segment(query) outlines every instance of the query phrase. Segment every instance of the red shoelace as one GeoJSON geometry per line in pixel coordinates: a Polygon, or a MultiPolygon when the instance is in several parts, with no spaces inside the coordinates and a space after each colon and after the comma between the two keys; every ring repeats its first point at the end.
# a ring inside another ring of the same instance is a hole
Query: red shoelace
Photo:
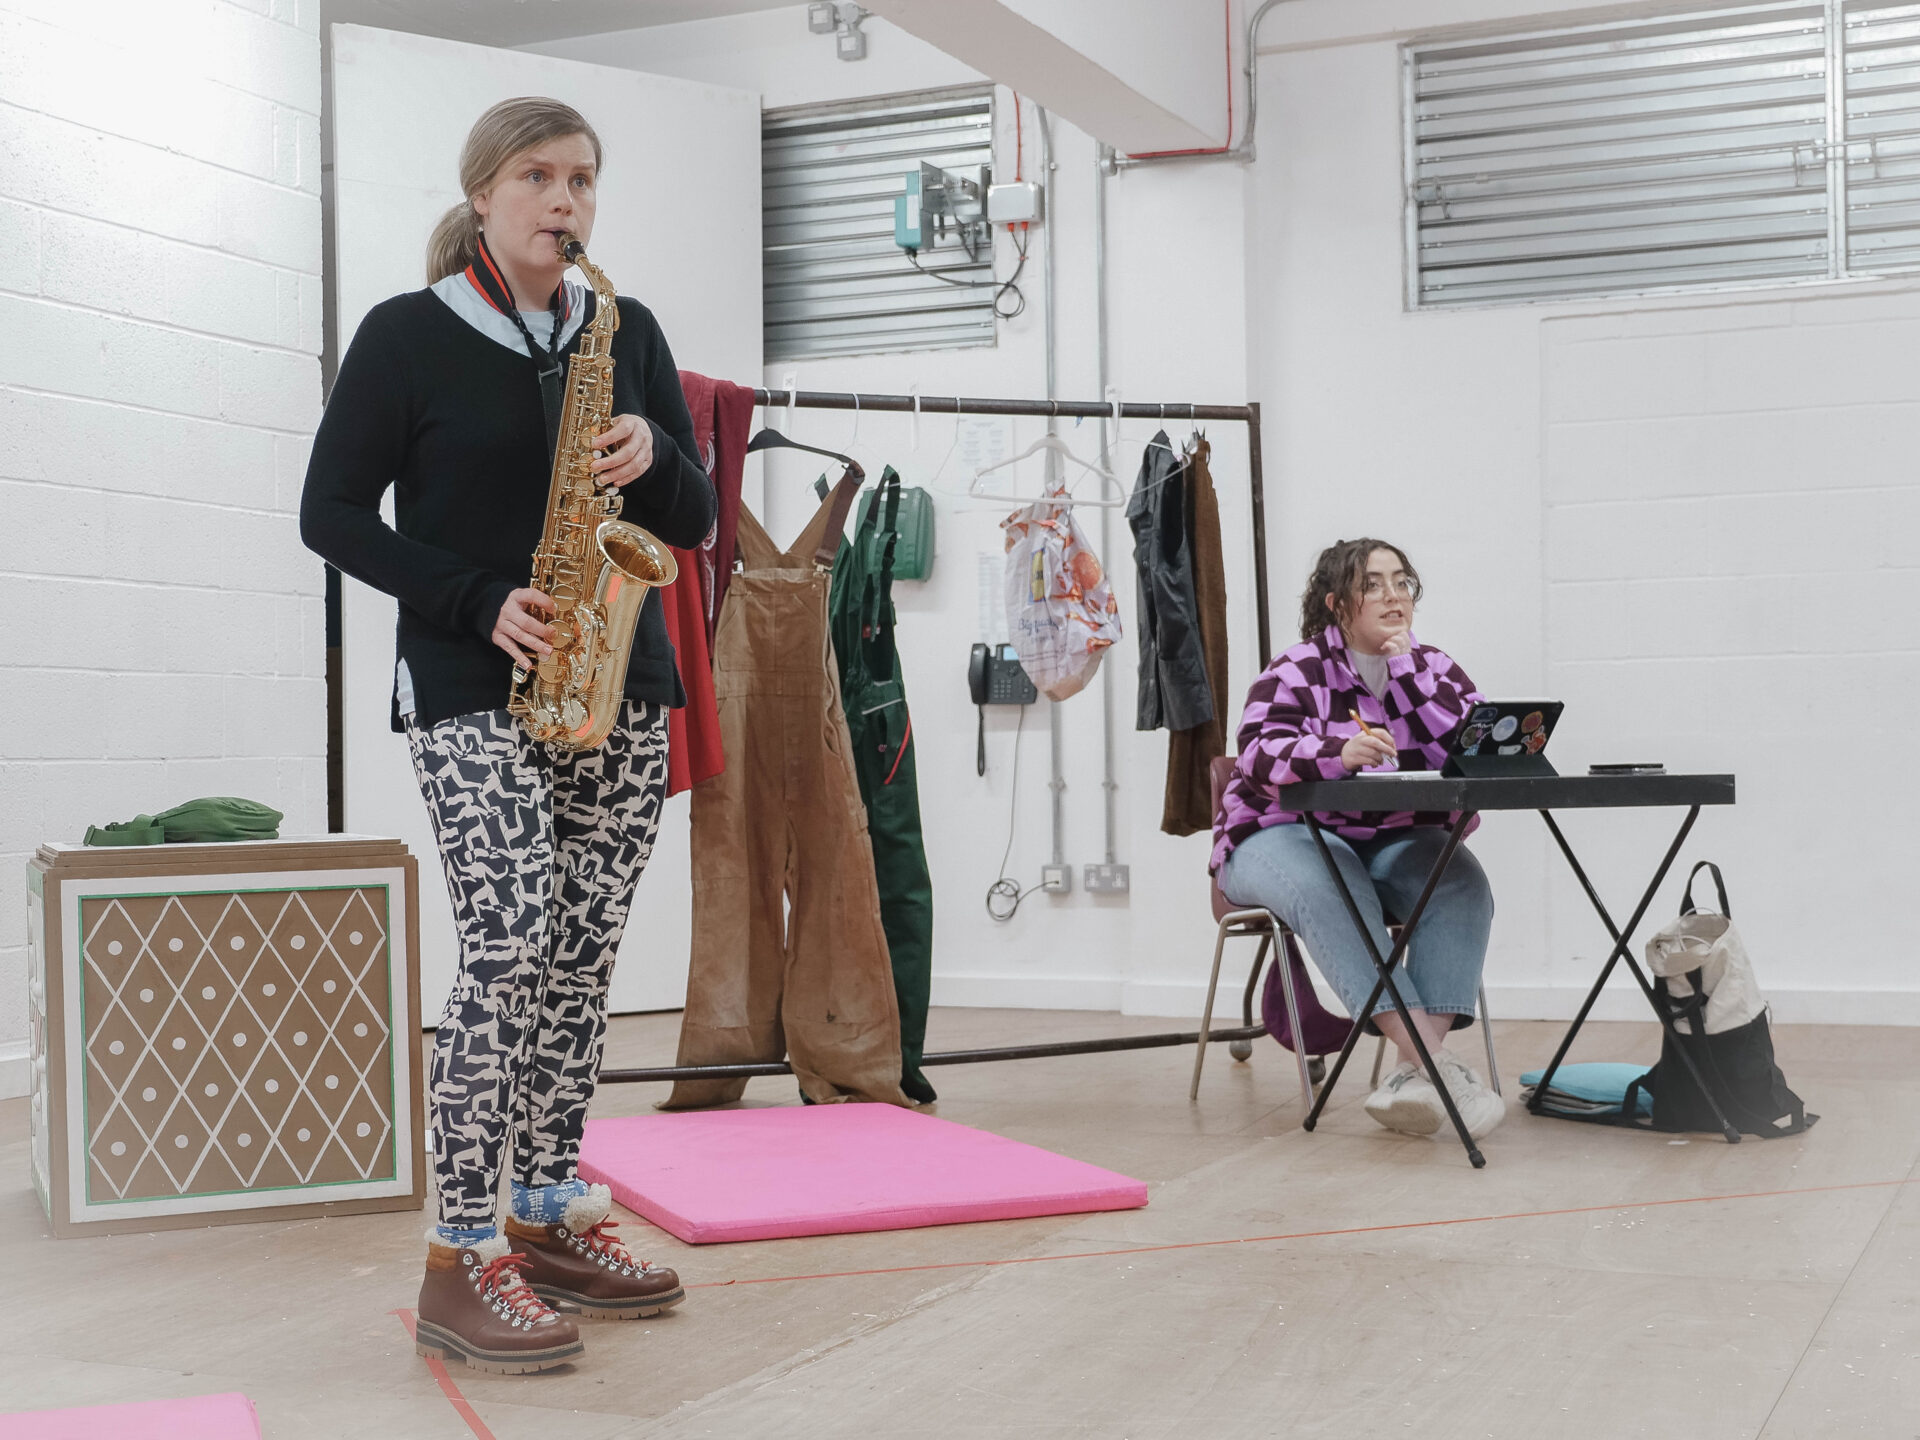
{"type": "Polygon", "coordinates": [[[522,1321],[531,1324],[552,1314],[551,1309],[523,1281],[510,1288],[503,1288],[502,1282],[508,1274],[519,1281],[518,1266],[527,1259],[525,1253],[508,1253],[487,1263],[479,1272],[479,1286],[483,1293],[495,1297],[522,1321]]]}
{"type": "Polygon", "coordinates": [[[619,1222],[603,1219],[587,1229],[577,1233],[580,1240],[595,1253],[607,1256],[613,1263],[630,1267],[637,1272],[649,1268],[646,1262],[638,1260],[627,1250],[622,1239],[612,1233],[619,1222]]]}

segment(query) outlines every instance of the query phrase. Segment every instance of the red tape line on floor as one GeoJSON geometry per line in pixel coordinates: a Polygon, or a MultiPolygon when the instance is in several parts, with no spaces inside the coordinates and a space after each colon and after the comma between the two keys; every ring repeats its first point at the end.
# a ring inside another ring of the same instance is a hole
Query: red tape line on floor
{"type": "MultiPolygon", "coordinates": [[[[1732,1201],[1790,1197],[1920,1184],[1920,1176],[1894,1179],[1765,1191],[1680,1197],[1585,1206],[1238,1237],[1050,1255],[944,1262],[821,1273],[758,1277],[694,1284],[692,1289],[936,1271],[963,1268],[985,1268],[1149,1254],[1220,1247],[1402,1231],[1449,1226],[1732,1201]]],[[[497,1440],[456,1385],[443,1360],[429,1357],[425,1363],[448,1399],[478,1440],[497,1440]]],[[[394,1310],[412,1338],[415,1333],[415,1315],[411,1309],[394,1310]]]]}
{"type": "Polygon", "coordinates": [[[1051,1255],[943,1262],[832,1272],[746,1278],[689,1285],[691,1289],[935,1271],[962,1268],[986,1268],[1137,1255],[1227,1246],[1270,1243],[1495,1222],[1731,1201],[1799,1196],[1920,1184],[1920,1176],[1895,1179],[1767,1191],[1681,1197],[1544,1210],[1483,1215],[1173,1243],[1051,1255]]]}
{"type": "MultiPolygon", "coordinates": [[[[454,1381],[443,1360],[436,1358],[426,1358],[425,1362],[429,1371],[437,1381],[441,1390],[478,1440],[497,1440],[493,1433],[480,1418],[454,1381]]],[[[411,1309],[402,1309],[391,1312],[399,1317],[411,1338],[416,1335],[415,1314],[411,1309]]]]}

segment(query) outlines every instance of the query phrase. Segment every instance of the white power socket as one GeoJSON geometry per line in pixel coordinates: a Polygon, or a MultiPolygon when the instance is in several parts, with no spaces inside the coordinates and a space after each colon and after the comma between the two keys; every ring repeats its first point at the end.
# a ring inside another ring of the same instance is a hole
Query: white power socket
{"type": "Polygon", "coordinates": [[[1130,892],[1130,868],[1123,864],[1089,864],[1084,867],[1083,878],[1084,888],[1091,894],[1117,894],[1130,892]]]}
{"type": "Polygon", "coordinates": [[[1042,870],[1042,889],[1051,893],[1061,894],[1068,893],[1071,887],[1071,867],[1064,865],[1045,865],[1042,870]]]}

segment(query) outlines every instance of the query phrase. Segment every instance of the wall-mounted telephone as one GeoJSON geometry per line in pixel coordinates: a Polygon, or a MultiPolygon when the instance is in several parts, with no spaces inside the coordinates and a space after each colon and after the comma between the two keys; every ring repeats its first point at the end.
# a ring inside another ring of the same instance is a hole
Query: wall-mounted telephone
{"type": "Polygon", "coordinates": [[[968,673],[971,698],[979,709],[976,770],[978,775],[985,776],[986,754],[984,739],[984,710],[987,705],[1028,705],[1037,702],[1037,690],[1021,665],[1012,645],[991,646],[977,642],[972,646],[968,673]]]}

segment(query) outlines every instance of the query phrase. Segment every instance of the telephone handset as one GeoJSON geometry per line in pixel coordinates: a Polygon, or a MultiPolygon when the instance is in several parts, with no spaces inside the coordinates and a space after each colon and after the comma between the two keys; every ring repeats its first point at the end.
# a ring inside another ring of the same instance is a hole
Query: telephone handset
{"type": "Polygon", "coordinates": [[[1017,654],[1011,645],[991,646],[978,642],[971,647],[968,676],[971,699],[979,709],[976,768],[978,775],[985,776],[986,756],[984,738],[984,710],[987,705],[1027,705],[1037,702],[1038,693],[1019,661],[1017,654]]]}

